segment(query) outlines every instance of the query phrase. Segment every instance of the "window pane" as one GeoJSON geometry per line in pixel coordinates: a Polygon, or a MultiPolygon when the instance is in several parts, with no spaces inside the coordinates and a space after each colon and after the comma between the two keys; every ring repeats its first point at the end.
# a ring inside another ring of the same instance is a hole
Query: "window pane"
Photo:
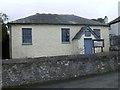
{"type": "Polygon", "coordinates": [[[32,29],[30,28],[22,28],[22,43],[25,44],[31,44],[32,42],[32,29]]]}
{"type": "Polygon", "coordinates": [[[70,42],[70,38],[69,40],[70,36],[70,29],[65,29],[67,28],[63,29],[62,30],[62,42],[70,42]]]}
{"type": "Polygon", "coordinates": [[[94,29],[94,31],[99,38],[100,38],[100,29],[94,29]]]}
{"type": "Polygon", "coordinates": [[[91,34],[89,30],[87,30],[86,29],[85,34],[86,37],[91,36],[91,34]]]}

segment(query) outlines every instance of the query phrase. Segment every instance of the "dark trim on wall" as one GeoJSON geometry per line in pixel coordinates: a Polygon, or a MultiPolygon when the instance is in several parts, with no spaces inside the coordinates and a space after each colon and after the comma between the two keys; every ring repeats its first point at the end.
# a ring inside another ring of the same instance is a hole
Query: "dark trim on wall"
{"type": "Polygon", "coordinates": [[[87,26],[85,25],[90,26],[102,26],[109,27],[109,25],[108,24],[104,24],[103,26],[103,24],[99,25],[87,24],[66,24],[54,23],[55,24],[47,23],[7,23],[10,25],[71,25],[76,26],[83,25],[87,26]]]}
{"type": "Polygon", "coordinates": [[[9,25],[9,29],[10,33],[9,38],[9,49],[10,59],[12,59],[12,31],[11,30],[12,26],[9,25]]]}

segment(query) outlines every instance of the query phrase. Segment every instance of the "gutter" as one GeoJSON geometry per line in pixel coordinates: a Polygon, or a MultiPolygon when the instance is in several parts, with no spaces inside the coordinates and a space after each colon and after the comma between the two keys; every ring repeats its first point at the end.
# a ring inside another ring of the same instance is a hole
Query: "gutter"
{"type": "Polygon", "coordinates": [[[77,26],[81,25],[90,26],[102,26],[109,27],[109,24],[103,24],[99,25],[95,24],[97,25],[93,24],[68,24],[56,23],[8,23],[8,25],[72,25],[77,26]]]}

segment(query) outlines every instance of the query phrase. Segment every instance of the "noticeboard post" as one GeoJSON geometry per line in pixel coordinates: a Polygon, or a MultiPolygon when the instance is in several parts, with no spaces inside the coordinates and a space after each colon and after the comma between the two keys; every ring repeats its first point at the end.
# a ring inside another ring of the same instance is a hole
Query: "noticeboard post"
{"type": "Polygon", "coordinates": [[[95,54],[95,48],[99,48],[97,47],[101,48],[101,52],[103,52],[104,43],[104,39],[94,39],[92,40],[94,51],[95,54]]]}

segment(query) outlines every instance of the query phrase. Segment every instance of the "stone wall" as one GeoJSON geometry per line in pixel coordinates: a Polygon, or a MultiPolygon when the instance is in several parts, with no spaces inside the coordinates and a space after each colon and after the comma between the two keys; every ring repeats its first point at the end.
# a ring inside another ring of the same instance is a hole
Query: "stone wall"
{"type": "Polygon", "coordinates": [[[33,59],[25,59],[7,60],[3,60],[2,67],[2,82],[4,87],[7,86],[13,86],[25,84],[35,83],[39,82],[43,82],[51,80],[59,80],[63,79],[72,78],[85,75],[93,74],[97,74],[106,72],[116,70],[118,67],[118,52],[111,52],[109,53],[101,53],[89,55],[77,55],[67,56],[49,57],[45,57],[33,59]]]}

